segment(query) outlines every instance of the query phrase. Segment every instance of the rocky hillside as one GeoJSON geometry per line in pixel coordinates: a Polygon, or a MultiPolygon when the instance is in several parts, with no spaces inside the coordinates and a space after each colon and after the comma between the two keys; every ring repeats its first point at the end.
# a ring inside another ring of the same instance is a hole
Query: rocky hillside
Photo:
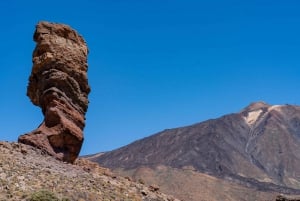
{"type": "MultiPolygon", "coordinates": [[[[179,198],[197,201],[201,198],[199,192],[201,188],[205,192],[211,191],[212,196],[227,195],[231,193],[232,197],[226,200],[251,200],[251,196],[246,199],[246,195],[253,190],[265,195],[252,200],[271,198],[278,193],[293,194],[300,194],[300,107],[289,105],[269,105],[262,102],[258,102],[249,105],[240,112],[185,127],[166,130],[116,150],[93,157],[89,159],[107,167],[117,170],[125,175],[130,175],[138,177],[145,177],[141,168],[148,168],[147,174],[153,174],[156,181],[165,192],[172,193],[173,186],[168,180],[178,181],[177,175],[185,174],[184,170],[191,170],[195,175],[188,180],[176,185],[178,190],[182,189],[182,192],[176,194],[179,198]],[[210,175],[216,182],[220,179],[228,184],[226,188],[211,189],[206,191],[200,186],[194,186],[200,180],[201,174],[210,175]],[[234,184],[245,189],[244,193],[236,194],[234,184]],[[165,167],[171,170],[163,173],[158,167],[165,167]],[[194,194],[190,198],[188,194],[194,194]],[[234,186],[228,188],[229,184],[234,186]]],[[[216,198],[212,200],[220,200],[216,198]]]]}
{"type": "Polygon", "coordinates": [[[98,165],[84,159],[77,159],[73,165],[59,161],[40,150],[27,145],[16,143],[0,142],[0,201],[40,201],[44,200],[63,201],[179,201],[169,196],[165,195],[159,192],[158,187],[154,186],[146,186],[140,183],[134,183],[128,178],[123,178],[112,174],[108,169],[99,167],[98,165]]]}

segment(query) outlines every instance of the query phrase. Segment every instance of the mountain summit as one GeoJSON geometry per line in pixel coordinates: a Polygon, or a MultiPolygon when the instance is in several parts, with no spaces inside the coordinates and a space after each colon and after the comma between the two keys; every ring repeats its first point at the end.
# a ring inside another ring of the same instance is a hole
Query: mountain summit
{"type": "Polygon", "coordinates": [[[248,112],[261,109],[268,108],[272,106],[262,101],[258,101],[260,102],[254,102],[252,103],[242,110],[243,111],[248,111],[248,112]]]}
{"type": "MultiPolygon", "coordinates": [[[[97,162],[106,167],[120,170],[124,173],[135,172],[136,176],[140,167],[146,167],[154,171],[160,166],[178,170],[184,170],[189,169],[196,173],[208,175],[234,183],[257,191],[296,194],[300,194],[300,172],[300,106],[290,105],[272,105],[262,102],[255,102],[246,107],[239,112],[223,116],[219,118],[206,121],[189,126],[178,128],[165,130],[149,137],[139,140],[131,144],[116,150],[108,152],[96,157],[90,157],[90,159],[97,162]]],[[[179,198],[186,199],[184,193],[178,196],[179,198]]],[[[184,186],[188,186],[186,183],[177,189],[185,189],[184,186]]],[[[168,182],[159,181],[160,185],[168,182]]],[[[200,198],[190,199],[191,200],[196,200],[200,198]]]]}

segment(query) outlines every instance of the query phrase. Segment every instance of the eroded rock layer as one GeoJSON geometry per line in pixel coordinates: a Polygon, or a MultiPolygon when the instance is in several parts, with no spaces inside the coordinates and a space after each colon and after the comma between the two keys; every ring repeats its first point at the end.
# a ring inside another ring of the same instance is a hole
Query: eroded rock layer
{"type": "Polygon", "coordinates": [[[73,162],[77,157],[80,151],[83,141],[83,131],[85,124],[85,115],[88,105],[88,96],[90,89],[88,84],[87,73],[88,66],[87,61],[88,48],[83,38],[77,32],[67,25],[45,22],[41,22],[37,24],[33,40],[37,43],[33,53],[33,65],[31,74],[29,78],[29,84],[27,90],[27,95],[31,100],[33,104],[41,107],[44,116],[44,120],[39,127],[35,130],[19,137],[19,142],[41,148],[58,159],[69,162],[73,162]]]}

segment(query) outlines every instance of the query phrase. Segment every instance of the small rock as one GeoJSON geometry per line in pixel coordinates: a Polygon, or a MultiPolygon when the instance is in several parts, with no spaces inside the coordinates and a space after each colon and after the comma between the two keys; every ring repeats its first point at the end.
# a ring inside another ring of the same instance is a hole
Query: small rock
{"type": "Polygon", "coordinates": [[[17,176],[18,180],[24,180],[25,179],[24,176],[18,176],[18,178],[17,176]]]}
{"type": "Polygon", "coordinates": [[[7,175],[6,174],[2,172],[1,174],[0,172],[0,179],[5,180],[6,180],[7,175]]]}
{"type": "Polygon", "coordinates": [[[155,192],[159,191],[160,188],[156,185],[151,185],[150,184],[149,189],[151,192],[155,192]]]}
{"type": "Polygon", "coordinates": [[[148,193],[146,191],[142,190],[141,193],[143,196],[147,196],[148,193]]]}

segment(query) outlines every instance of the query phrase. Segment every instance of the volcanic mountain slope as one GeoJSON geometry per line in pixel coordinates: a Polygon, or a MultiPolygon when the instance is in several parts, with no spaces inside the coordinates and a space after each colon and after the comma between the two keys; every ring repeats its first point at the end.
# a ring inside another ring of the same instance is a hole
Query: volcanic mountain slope
{"type": "MultiPolygon", "coordinates": [[[[90,160],[98,162],[103,166],[111,168],[128,175],[139,177],[145,177],[141,168],[147,168],[147,173],[153,175],[151,182],[157,182],[167,193],[172,193],[170,186],[175,185],[167,181],[177,180],[180,170],[182,175],[187,170],[193,171],[193,175],[188,182],[182,181],[182,184],[175,183],[181,191],[197,192],[201,187],[192,186],[200,180],[201,174],[209,175],[216,180],[211,183],[220,184],[220,179],[227,184],[226,189],[211,190],[214,195],[208,200],[221,200],[216,198],[212,199],[216,194],[223,195],[234,194],[227,200],[252,200],[244,195],[254,190],[261,193],[260,199],[268,198],[277,193],[300,194],[300,173],[300,107],[291,105],[269,105],[263,102],[258,102],[251,104],[238,113],[226,115],[220,118],[211,120],[185,127],[166,130],[128,145],[119,149],[90,158],[90,160]],[[238,195],[232,192],[238,188],[244,188],[244,192],[238,195]],[[160,166],[170,170],[162,173],[160,166]],[[167,178],[165,174],[170,174],[167,178]]],[[[187,192],[172,192],[180,198],[188,200],[199,200],[199,194],[187,198],[187,192]]]]}
{"type": "Polygon", "coordinates": [[[35,201],[39,200],[66,201],[180,201],[169,196],[160,193],[158,189],[152,186],[148,187],[140,183],[135,183],[125,178],[115,176],[110,170],[101,167],[97,164],[84,159],[77,159],[74,164],[70,164],[59,161],[50,156],[43,151],[25,144],[16,143],[0,142],[0,201],[35,201]]]}

